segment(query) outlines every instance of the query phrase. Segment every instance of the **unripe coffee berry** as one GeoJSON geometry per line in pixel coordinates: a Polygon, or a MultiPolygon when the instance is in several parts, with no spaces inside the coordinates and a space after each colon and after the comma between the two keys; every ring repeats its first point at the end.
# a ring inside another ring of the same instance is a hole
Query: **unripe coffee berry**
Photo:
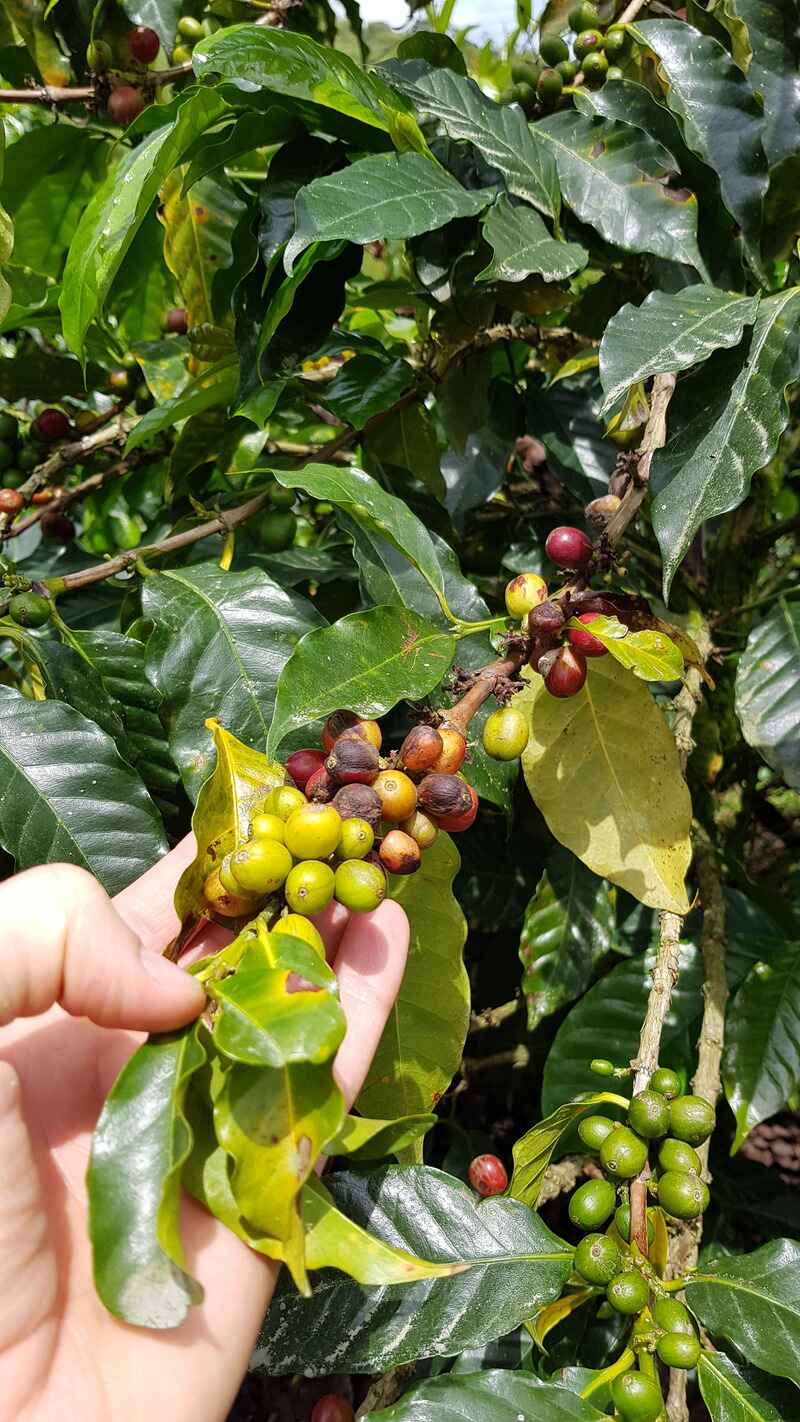
{"type": "Polygon", "coordinates": [[[323,731],[323,745],[328,754],[332,751],[335,741],[346,731],[353,731],[359,736],[367,740],[380,750],[382,742],[382,734],[376,721],[363,719],[353,712],[346,710],[340,710],[331,714],[326,722],[323,731]]]}
{"type": "Polygon", "coordinates": [[[656,1345],[656,1352],[659,1359],[666,1367],[681,1369],[691,1369],[695,1368],[700,1358],[701,1346],[697,1336],[681,1333],[666,1333],[658,1341],[656,1345]]]}
{"type": "Polygon", "coordinates": [[[548,535],[545,545],[545,551],[548,558],[559,568],[572,571],[576,571],[585,568],[591,560],[593,553],[593,546],[587,535],[580,529],[570,526],[559,526],[548,535]]]}
{"type": "Polygon", "coordinates": [[[71,426],[68,416],[58,408],[50,407],[40,412],[31,427],[31,431],[35,438],[48,443],[58,441],[67,437],[70,432],[71,426]]]}
{"type": "Polygon", "coordinates": [[[658,1162],[662,1171],[691,1171],[699,1174],[701,1168],[701,1161],[699,1156],[692,1146],[683,1141],[668,1136],[661,1144],[658,1155],[658,1162]]]}
{"type": "Polygon", "coordinates": [[[380,841],[379,856],[382,864],[389,874],[406,875],[416,872],[421,866],[421,852],[416,840],[400,829],[393,829],[380,841]]]}
{"type": "Polygon", "coordinates": [[[436,817],[436,824],[442,829],[450,833],[460,833],[469,828],[475,821],[479,806],[479,797],[472,786],[466,785],[470,798],[470,808],[462,813],[457,813],[446,815],[440,815],[436,817]]]}
{"type": "Polygon", "coordinates": [[[99,40],[90,42],[86,51],[86,63],[88,68],[98,74],[104,73],[112,63],[113,55],[110,45],[106,41],[99,40]]]}
{"type": "Polygon", "coordinates": [[[294,812],[286,822],[285,839],[287,848],[296,859],[319,860],[325,859],[337,849],[341,834],[341,818],[334,805],[320,804],[306,804],[294,812]]]}
{"type": "Polygon", "coordinates": [[[600,1160],[602,1168],[617,1179],[629,1179],[635,1177],[643,1168],[647,1160],[648,1150],[646,1142],[626,1126],[617,1126],[600,1145],[600,1160]]]}
{"type": "Polygon", "coordinates": [[[685,1305],[675,1298],[657,1298],[652,1307],[653,1317],[656,1324],[667,1332],[694,1336],[695,1331],[689,1312],[685,1305]]]}
{"type": "Polygon", "coordinates": [[[294,786],[283,785],[278,787],[271,792],[262,808],[268,813],[276,815],[283,821],[287,821],[294,812],[306,805],[306,796],[294,786]]]}
{"type": "Polygon", "coordinates": [[[231,873],[242,891],[249,894],[265,895],[274,892],[283,885],[292,867],[292,857],[286,845],[275,839],[255,839],[249,841],[231,855],[230,862],[231,873]]]}
{"type": "Polygon", "coordinates": [[[569,646],[562,646],[556,654],[551,665],[544,678],[547,691],[553,696],[559,699],[566,699],[578,693],[585,683],[587,672],[585,659],[582,653],[569,646]]]}
{"type": "Polygon", "coordinates": [[[589,1282],[596,1285],[607,1285],[620,1271],[622,1261],[618,1247],[608,1236],[598,1233],[591,1233],[581,1240],[575,1251],[574,1260],[575,1269],[589,1282]]]}
{"type": "Polygon", "coordinates": [[[308,781],[313,774],[323,766],[325,758],[324,751],[309,748],[297,750],[290,755],[286,762],[286,769],[300,790],[305,790],[308,781]]]}
{"type": "Polygon", "coordinates": [[[380,760],[377,748],[368,741],[357,736],[344,735],[338,739],[325,763],[325,768],[333,779],[340,784],[358,783],[371,784],[377,778],[380,768],[380,760]]]}
{"type": "Polygon", "coordinates": [[[528,721],[522,712],[511,706],[507,706],[498,709],[491,713],[484,724],[483,733],[484,749],[491,758],[501,761],[512,761],[519,758],[527,745],[529,734],[528,721]]]}
{"type": "Polygon", "coordinates": [[[361,819],[366,821],[375,832],[382,814],[382,802],[374,787],[358,784],[352,784],[341,788],[335,793],[332,803],[344,822],[349,819],[361,819]]]}
{"type": "Polygon", "coordinates": [[[393,823],[399,823],[413,813],[417,804],[417,788],[407,775],[400,771],[386,770],[380,772],[374,782],[372,787],[380,799],[382,817],[393,823]]]}
{"type": "Polygon", "coordinates": [[[627,1270],[616,1276],[608,1286],[606,1298],[617,1313],[630,1316],[637,1314],[646,1306],[649,1296],[649,1288],[643,1276],[635,1270],[627,1270]]]}
{"type": "MultiPolygon", "coordinates": [[[[586,657],[598,657],[606,655],[608,650],[598,638],[589,632],[570,627],[568,635],[571,646],[579,651],[586,657]]],[[[577,620],[588,625],[598,617],[597,613],[587,612],[579,615],[577,620]]]]}
{"type": "Polygon", "coordinates": [[[418,725],[409,732],[402,743],[398,757],[398,764],[412,772],[424,772],[430,770],[443,753],[444,743],[441,734],[432,726],[418,725]]]}
{"type": "Polygon", "coordinates": [[[22,627],[33,628],[43,627],[50,618],[52,611],[52,605],[46,597],[31,591],[17,594],[11,598],[8,611],[12,620],[22,627]]]}
{"type": "Polygon", "coordinates": [[[582,68],[585,82],[589,88],[600,88],[605,81],[608,71],[608,61],[603,51],[594,51],[585,55],[582,61],[582,68]]]}
{"type": "Polygon", "coordinates": [[[669,1099],[677,1097],[680,1093],[680,1080],[677,1074],[670,1069],[658,1067],[653,1073],[648,1084],[650,1090],[655,1091],[669,1099]]]}
{"type": "Polygon", "coordinates": [[[132,86],[123,84],[114,88],[108,98],[107,109],[109,116],[114,122],[127,126],[142,112],[145,106],[144,100],[139,90],[132,86]]]}
{"type": "Polygon", "coordinates": [[[291,910],[304,915],[315,914],[322,911],[333,898],[334,888],[334,874],[329,865],[316,860],[306,860],[295,865],[287,877],[284,888],[286,902],[291,910]]]}
{"type": "Polygon", "coordinates": [[[429,848],[434,842],[438,833],[438,829],[435,823],[421,811],[418,810],[401,823],[400,828],[414,839],[422,850],[429,848]]]}
{"type": "Polygon", "coordinates": [[[474,1158],[470,1164],[468,1171],[469,1183],[479,1196],[486,1198],[504,1193],[508,1183],[508,1176],[502,1161],[494,1154],[483,1154],[474,1158]]]}
{"type": "Polygon", "coordinates": [[[668,1101],[656,1092],[645,1090],[633,1097],[628,1110],[628,1122],[632,1129],[645,1139],[654,1139],[666,1135],[670,1122],[670,1114],[668,1101]]]}
{"type": "Polygon", "coordinates": [[[438,823],[440,816],[463,815],[470,810],[472,802],[467,783],[457,776],[438,773],[430,773],[424,777],[418,788],[418,802],[421,809],[438,823]]]}
{"type": "Polygon", "coordinates": [[[139,63],[150,64],[157,56],[160,46],[160,41],[156,31],[146,26],[137,26],[129,32],[127,38],[132,55],[139,63]]]}
{"type": "Polygon", "coordinates": [[[361,859],[345,860],[336,869],[333,892],[337,901],[352,912],[369,912],[378,907],[385,897],[387,890],[386,876],[381,866],[361,859]]]}
{"type": "MultiPolygon", "coordinates": [[[[630,1243],[631,1215],[630,1205],[628,1201],[624,1201],[615,1212],[614,1221],[618,1232],[626,1243],[630,1243]]],[[[648,1209],[646,1215],[646,1222],[648,1243],[652,1245],[655,1238],[655,1226],[652,1208],[648,1209]]]]}
{"type": "Polygon", "coordinates": [[[431,766],[431,770],[443,774],[455,774],[461,766],[466,756],[467,746],[466,740],[462,733],[453,727],[441,726],[439,731],[443,744],[443,750],[436,762],[431,766]]]}
{"type": "Polygon", "coordinates": [[[607,1059],[592,1059],[590,1063],[590,1071],[595,1074],[608,1078],[614,1076],[615,1068],[613,1062],[607,1059]]]}
{"type": "Polygon", "coordinates": [[[590,1149],[598,1150],[606,1138],[617,1127],[617,1123],[608,1118],[598,1115],[591,1115],[580,1120],[578,1126],[578,1133],[581,1139],[590,1149]]]}
{"type": "Polygon", "coordinates": [[[548,591],[546,581],[536,573],[529,572],[519,574],[508,583],[505,590],[505,603],[508,615],[519,621],[536,606],[547,599],[548,591]]]}
{"type": "Polygon", "coordinates": [[[596,29],[587,29],[577,35],[573,46],[576,57],[581,60],[591,53],[603,50],[604,42],[602,33],[596,29]]]}
{"type": "Polygon", "coordinates": [[[672,1100],[669,1106],[669,1127],[671,1135],[694,1146],[701,1144],[712,1134],[715,1123],[715,1112],[713,1106],[702,1097],[691,1095],[683,1095],[672,1100]]]}
{"type": "Polygon", "coordinates": [[[249,828],[249,835],[251,839],[258,839],[273,840],[283,844],[285,840],[285,823],[279,816],[263,811],[253,813],[249,828]]]}
{"type": "Polygon", "coordinates": [[[186,310],[183,308],[171,308],[165,314],[163,325],[164,330],[173,334],[185,334],[188,330],[188,322],[186,310]]]}
{"type": "Polygon", "coordinates": [[[660,1178],[658,1184],[658,1198],[660,1206],[669,1214],[683,1220],[691,1220],[703,1213],[708,1207],[710,1196],[706,1184],[694,1173],[678,1171],[667,1171],[660,1178]]]}
{"type": "Polygon", "coordinates": [[[314,949],[321,958],[325,959],[325,946],[321,935],[313,923],[303,915],[295,913],[289,913],[277,921],[273,928],[273,932],[300,939],[314,949]]]}
{"type": "Polygon", "coordinates": [[[220,879],[219,870],[214,870],[205,880],[203,888],[204,897],[210,909],[222,917],[229,918],[236,918],[251,914],[253,902],[252,898],[244,895],[238,896],[229,892],[223,885],[220,879]]]}
{"type": "Polygon", "coordinates": [[[576,1227],[585,1230],[598,1230],[610,1217],[615,1208],[616,1196],[615,1188],[610,1182],[600,1179],[587,1181],[575,1190],[569,1201],[569,1218],[576,1227]]]}
{"type": "Polygon", "coordinates": [[[19,513],[25,506],[25,499],[16,489],[2,488],[0,491],[0,513],[13,516],[19,513]]]}
{"type": "Polygon", "coordinates": [[[573,7],[568,14],[569,27],[577,34],[587,29],[596,28],[600,19],[598,10],[590,0],[582,0],[582,2],[573,7]]]}
{"type": "Polygon", "coordinates": [[[661,1390],[657,1382],[640,1372],[629,1372],[615,1379],[611,1386],[612,1401],[622,1422],[654,1422],[661,1416],[663,1409],[663,1400],[661,1390]]]}
{"type": "Polygon", "coordinates": [[[328,1394],[318,1400],[311,1411],[310,1422],[354,1422],[355,1415],[352,1407],[346,1399],[338,1394],[328,1394]]]}
{"type": "Polygon", "coordinates": [[[184,37],[196,41],[202,38],[205,34],[204,24],[193,16],[185,15],[178,20],[177,31],[184,37]]]}
{"type": "Polygon", "coordinates": [[[342,860],[365,858],[373,848],[374,840],[374,831],[370,824],[362,818],[352,818],[342,821],[342,831],[340,841],[336,851],[338,857],[342,860]]]}

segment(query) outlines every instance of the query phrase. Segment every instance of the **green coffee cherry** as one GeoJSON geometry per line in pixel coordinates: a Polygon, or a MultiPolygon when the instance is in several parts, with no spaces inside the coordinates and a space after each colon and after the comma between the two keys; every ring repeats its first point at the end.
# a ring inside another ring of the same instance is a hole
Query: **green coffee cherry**
{"type": "Polygon", "coordinates": [[[6,470],[2,477],[2,488],[18,489],[26,482],[27,475],[20,469],[12,467],[6,470]]]}
{"type": "Polygon", "coordinates": [[[291,815],[285,824],[285,842],[288,849],[295,858],[303,860],[324,860],[335,851],[341,838],[342,820],[334,806],[329,804],[306,803],[291,815]]]}
{"type": "Polygon", "coordinates": [[[184,37],[196,42],[205,36],[205,30],[202,22],[190,15],[184,15],[179,18],[177,25],[178,33],[184,37]]]}
{"type": "Polygon", "coordinates": [[[333,898],[334,884],[334,874],[330,866],[319,861],[307,860],[296,865],[290,872],[285,882],[284,891],[288,907],[295,912],[305,915],[321,912],[333,898]]]}
{"type": "Polygon", "coordinates": [[[363,819],[354,817],[342,820],[341,836],[336,853],[341,860],[359,860],[364,858],[371,852],[374,842],[374,831],[368,822],[363,819]]]}
{"type": "Polygon", "coordinates": [[[615,1207],[616,1193],[614,1187],[607,1181],[600,1179],[592,1179],[577,1188],[571,1197],[569,1204],[569,1218],[574,1225],[583,1230],[598,1230],[610,1217],[615,1207]]]}
{"type": "Polygon", "coordinates": [[[542,71],[537,83],[537,92],[540,98],[548,102],[555,102],[561,95],[563,87],[563,80],[557,69],[547,68],[542,71]]]}
{"type": "Polygon", "coordinates": [[[571,84],[578,72],[578,65],[570,60],[562,62],[555,66],[563,81],[564,85],[571,84]]]}
{"type": "Polygon", "coordinates": [[[712,1134],[715,1123],[715,1112],[713,1106],[701,1097],[692,1095],[686,1095],[675,1098],[670,1104],[670,1131],[671,1135],[694,1146],[701,1144],[712,1134]]]}
{"type": "Polygon", "coordinates": [[[657,1382],[640,1372],[631,1371],[614,1380],[611,1386],[612,1401],[622,1422],[656,1422],[663,1410],[663,1400],[661,1390],[657,1382]]]}
{"type": "Polygon", "coordinates": [[[606,1296],[608,1301],[616,1312],[625,1315],[634,1315],[640,1313],[649,1300],[649,1288],[643,1276],[637,1270],[626,1270],[615,1277],[608,1286],[606,1296]]]}
{"type": "Polygon", "coordinates": [[[295,503],[296,497],[296,490],[293,488],[286,488],[281,485],[276,483],[270,487],[268,495],[270,503],[275,507],[281,509],[291,509],[295,503]]]}
{"type": "Polygon", "coordinates": [[[519,621],[531,610],[547,599],[548,591],[546,581],[539,575],[532,572],[523,572],[514,577],[505,587],[505,602],[508,615],[519,621]]]}
{"type": "Polygon", "coordinates": [[[670,1069],[658,1067],[652,1075],[648,1085],[648,1089],[657,1092],[670,1100],[680,1095],[680,1080],[677,1074],[670,1069]]]}
{"type": "Polygon", "coordinates": [[[628,1122],[632,1129],[646,1139],[654,1139],[665,1135],[670,1126],[670,1108],[665,1098],[657,1093],[649,1090],[645,1090],[633,1097],[628,1112],[628,1122]]]}
{"type": "Polygon", "coordinates": [[[591,88],[600,88],[607,78],[608,62],[603,52],[594,52],[586,55],[582,64],[582,68],[585,82],[591,88]]]}
{"type": "Polygon", "coordinates": [[[564,40],[557,36],[547,35],[540,40],[540,54],[546,65],[554,67],[560,63],[569,59],[569,49],[564,40]]]}
{"type": "Polygon", "coordinates": [[[603,1142],[612,1131],[616,1129],[617,1123],[608,1118],[598,1115],[594,1115],[582,1118],[578,1125],[578,1133],[582,1141],[592,1150],[599,1150],[603,1142]]]}
{"type": "Polygon", "coordinates": [[[528,742],[529,734],[528,721],[522,712],[511,706],[506,706],[493,711],[486,720],[483,730],[483,743],[486,753],[492,758],[504,762],[516,760],[520,757],[528,742]]]}
{"type": "Polygon", "coordinates": [[[576,5],[569,11],[568,18],[570,27],[576,34],[588,29],[596,28],[599,23],[599,13],[595,6],[587,0],[583,0],[583,2],[576,5]]]}
{"type": "Polygon", "coordinates": [[[691,1369],[696,1367],[701,1351],[700,1342],[696,1336],[689,1336],[683,1333],[665,1333],[658,1341],[656,1345],[656,1352],[660,1361],[668,1367],[682,1369],[691,1369]]]}
{"type": "Polygon", "coordinates": [[[230,856],[230,870],[238,886],[238,891],[258,895],[273,893],[283,885],[292,867],[292,857],[285,845],[274,839],[252,839],[230,856]]]}
{"type": "Polygon", "coordinates": [[[96,40],[89,44],[86,51],[86,63],[88,68],[98,74],[105,72],[112,63],[113,55],[110,45],[103,40],[96,40]]]}
{"type": "Polygon", "coordinates": [[[13,444],[16,443],[19,437],[19,427],[16,418],[6,411],[0,412],[0,440],[13,444]]]}
{"type": "Polygon", "coordinates": [[[598,29],[587,29],[576,36],[574,44],[574,51],[577,59],[582,60],[591,53],[603,52],[604,45],[603,36],[598,29]]]}
{"type": "Polygon", "coordinates": [[[614,1064],[610,1061],[606,1059],[593,1059],[590,1063],[590,1070],[595,1074],[605,1077],[609,1077],[613,1076],[615,1071],[614,1064]]]}
{"type": "Polygon", "coordinates": [[[359,859],[345,861],[338,866],[335,876],[334,893],[336,900],[346,908],[354,912],[369,912],[378,907],[385,897],[387,889],[386,875],[379,865],[359,859]]]}
{"type": "Polygon", "coordinates": [[[258,523],[257,534],[262,548],[269,552],[278,552],[283,551],[290,547],[294,541],[297,528],[297,521],[295,515],[289,510],[273,509],[263,515],[258,523]]]}
{"type": "Polygon", "coordinates": [[[611,26],[606,32],[604,38],[604,47],[606,54],[609,58],[618,59],[630,53],[631,43],[630,38],[626,30],[619,26],[611,26]]]}
{"type": "Polygon", "coordinates": [[[661,1206],[667,1213],[679,1219],[688,1220],[694,1219],[707,1209],[710,1197],[708,1188],[699,1176],[689,1172],[667,1171],[660,1178],[658,1184],[658,1199],[661,1206]]]}
{"type": "Polygon", "coordinates": [[[192,55],[192,48],[184,44],[178,44],[173,47],[171,58],[174,64],[186,64],[190,62],[192,55]]]}
{"type": "Polygon", "coordinates": [[[10,443],[0,439],[0,471],[4,470],[12,466],[15,458],[15,453],[14,449],[10,443]]]}
{"type": "Polygon", "coordinates": [[[24,444],[19,450],[17,456],[17,463],[19,468],[26,472],[30,472],[42,461],[40,452],[34,445],[28,444],[24,444]]]}
{"type": "Polygon", "coordinates": [[[287,821],[294,812],[307,804],[306,798],[300,790],[293,786],[284,785],[276,788],[270,793],[261,809],[270,814],[277,815],[282,821],[287,821]]]}
{"type": "Polygon", "coordinates": [[[660,1144],[658,1156],[658,1164],[662,1171],[688,1171],[699,1173],[701,1169],[701,1160],[696,1151],[686,1142],[669,1137],[660,1144]]]}
{"type": "Polygon", "coordinates": [[[617,82],[625,78],[623,71],[619,66],[614,65],[608,67],[605,75],[606,81],[610,81],[617,82]]]}
{"type": "Polygon", "coordinates": [[[524,84],[534,89],[543,66],[539,61],[537,56],[533,55],[529,57],[521,57],[512,60],[510,66],[511,78],[514,84],[524,84]]]}
{"type": "Polygon", "coordinates": [[[52,605],[46,597],[31,591],[17,594],[11,598],[8,609],[11,619],[22,627],[31,628],[43,627],[50,618],[52,611],[52,605]]]}
{"type": "Polygon", "coordinates": [[[575,1269],[590,1283],[597,1285],[607,1285],[620,1272],[622,1260],[618,1247],[608,1236],[598,1233],[590,1233],[576,1247],[574,1258],[575,1269]]]}
{"type": "Polygon", "coordinates": [[[643,1168],[647,1160],[648,1150],[646,1142],[626,1126],[618,1126],[606,1137],[600,1148],[600,1161],[603,1169],[618,1179],[629,1179],[635,1177],[643,1168]]]}
{"type": "Polygon", "coordinates": [[[685,1305],[675,1298],[659,1298],[654,1302],[652,1310],[654,1320],[657,1325],[668,1333],[690,1335],[694,1336],[695,1330],[689,1313],[685,1305]]]}
{"type": "MultiPolygon", "coordinates": [[[[630,1243],[631,1216],[630,1203],[626,1200],[616,1208],[614,1220],[617,1231],[626,1243],[630,1243]]],[[[647,1235],[649,1245],[652,1245],[655,1239],[655,1227],[653,1209],[648,1209],[646,1213],[647,1235]]]]}
{"type": "Polygon", "coordinates": [[[254,813],[250,823],[249,831],[251,839],[277,840],[280,844],[285,842],[285,822],[277,815],[262,811],[254,813]]]}

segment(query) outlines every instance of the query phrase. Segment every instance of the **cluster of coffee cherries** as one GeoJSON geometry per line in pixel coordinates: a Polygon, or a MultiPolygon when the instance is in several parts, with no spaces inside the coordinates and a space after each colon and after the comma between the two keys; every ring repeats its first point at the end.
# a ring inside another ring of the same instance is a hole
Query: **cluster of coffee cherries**
{"type": "Polygon", "coordinates": [[[511,64],[512,86],[498,97],[501,103],[518,102],[528,112],[541,106],[554,107],[561,98],[564,87],[573,84],[580,70],[584,83],[591,88],[599,88],[608,80],[624,79],[623,66],[632,56],[634,48],[627,30],[618,24],[606,27],[597,8],[588,0],[583,0],[569,11],[568,22],[573,35],[572,50],[565,39],[555,35],[546,35],[541,39],[538,53],[532,51],[513,60],[511,64]]]}
{"type": "MultiPolygon", "coordinates": [[[[531,640],[530,665],[543,676],[548,693],[558,698],[572,697],[583,687],[587,674],[586,659],[607,655],[607,647],[588,630],[565,627],[565,616],[557,601],[549,599],[547,584],[541,576],[532,572],[522,572],[509,582],[505,591],[506,608],[510,616],[521,622],[523,631],[531,640]]],[[[586,571],[594,554],[593,543],[583,531],[575,527],[562,526],[550,531],[545,546],[546,555],[559,569],[574,573],[586,571]]],[[[598,614],[597,610],[578,613],[577,620],[588,625],[598,614]]]]}
{"type": "Polygon", "coordinates": [[[387,874],[409,875],[421,868],[422,854],[435,840],[440,828],[455,833],[471,826],[478,810],[478,794],[458,772],[466,754],[466,738],[455,728],[418,725],[407,734],[398,752],[381,757],[382,734],[378,723],[342,710],[331,715],[323,730],[323,749],[301,749],[290,755],[285,765],[293,782],[276,788],[252,814],[247,842],[227,855],[205,881],[204,892],[208,906],[223,917],[239,917],[254,913],[266,897],[281,892],[290,911],[304,916],[319,913],[334,899],[353,912],[366,912],[376,908],[387,894],[387,874]]]}
{"type": "MultiPolygon", "coordinates": [[[[136,84],[126,81],[137,77],[136,70],[147,70],[158,57],[161,46],[159,35],[149,26],[139,25],[126,32],[115,45],[102,38],[92,40],[86,51],[86,66],[94,75],[104,75],[112,70],[106,106],[108,117],[114,122],[127,126],[143,111],[150,96],[147,84],[144,91],[136,84]]],[[[172,64],[177,66],[190,63],[194,45],[202,38],[212,33],[215,27],[214,20],[201,21],[190,14],[180,16],[177,23],[178,41],[172,51],[172,64]]]]}
{"type": "MultiPolygon", "coordinates": [[[[10,518],[14,518],[25,510],[28,502],[21,490],[31,473],[47,456],[45,447],[56,444],[73,434],[73,426],[67,414],[57,407],[48,407],[41,410],[24,432],[17,417],[5,410],[0,415],[0,512],[10,518]]],[[[68,544],[75,535],[75,526],[65,514],[44,509],[40,521],[42,536],[52,542],[68,544]]],[[[62,496],[65,491],[60,487],[49,485],[34,492],[29,502],[36,506],[45,505],[62,496]]]]}

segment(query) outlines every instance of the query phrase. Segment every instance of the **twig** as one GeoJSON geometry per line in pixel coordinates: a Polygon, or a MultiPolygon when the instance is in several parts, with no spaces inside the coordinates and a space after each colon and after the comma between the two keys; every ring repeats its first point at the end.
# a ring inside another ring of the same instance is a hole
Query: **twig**
{"type": "Polygon", "coordinates": [[[644,6],[648,0],[630,0],[630,2],[614,21],[614,25],[621,24],[630,23],[644,6]]]}
{"type": "Polygon", "coordinates": [[[133,468],[161,457],[154,453],[138,451],[139,457],[134,456],[134,460],[122,460],[86,478],[76,485],[65,489],[62,494],[15,523],[9,532],[8,537],[15,537],[39,521],[44,513],[60,511],[84,495],[97,489],[116,478],[122,477],[133,468]]]}
{"type": "Polygon", "coordinates": [[[513,676],[518,672],[527,654],[527,646],[517,654],[487,664],[475,674],[475,679],[469,689],[453,707],[441,713],[441,723],[459,730],[465,735],[468,726],[473,717],[501,681],[513,676]]]}
{"type": "Polygon", "coordinates": [[[378,1377],[372,1382],[356,1415],[361,1419],[375,1411],[390,1405],[397,1400],[414,1371],[415,1363],[407,1363],[399,1366],[378,1377]]]}
{"type": "MultiPolygon", "coordinates": [[[[603,543],[610,547],[618,543],[624,531],[636,515],[646,496],[653,453],[666,443],[666,414],[676,383],[676,376],[672,373],[655,375],[651,393],[650,411],[640,446],[635,476],[623,497],[619,508],[609,521],[603,534],[603,543]]],[[[634,1],[633,8],[635,13],[641,6],[634,1]]]]}
{"type": "Polygon", "coordinates": [[[469,1032],[470,1034],[497,1027],[507,1020],[516,1015],[522,1004],[521,998],[516,998],[511,1001],[493,1008],[489,1008],[477,1013],[472,1013],[470,1017],[469,1032]]]}
{"type": "MultiPolygon", "coordinates": [[[[84,86],[68,86],[38,85],[20,89],[0,90],[0,103],[15,104],[41,104],[53,106],[69,102],[92,102],[111,89],[108,75],[102,74],[92,84],[84,86]]],[[[155,89],[174,82],[193,73],[193,65],[189,62],[165,70],[143,73],[119,75],[145,89],[155,89]]]]}
{"type": "MultiPolygon", "coordinates": [[[[49,458],[35,468],[29,477],[19,488],[19,492],[27,501],[39,489],[50,482],[63,469],[80,462],[103,446],[120,441],[136,423],[136,417],[126,417],[121,414],[122,406],[117,406],[99,418],[79,439],[60,445],[49,458]]],[[[22,525],[18,523],[8,528],[8,515],[0,514],[0,540],[12,538],[22,531],[22,525]]]]}

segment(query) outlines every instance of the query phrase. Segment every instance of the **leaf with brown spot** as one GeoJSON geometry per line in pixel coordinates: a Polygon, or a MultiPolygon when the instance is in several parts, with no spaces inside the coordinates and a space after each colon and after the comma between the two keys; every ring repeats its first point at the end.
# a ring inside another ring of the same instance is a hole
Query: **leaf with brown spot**
{"type": "Polygon", "coordinates": [[[191,189],[188,196],[181,193],[185,167],[178,167],[170,174],[161,188],[161,219],[165,228],[164,257],[177,282],[181,304],[186,310],[189,327],[217,321],[225,313],[215,310],[213,286],[216,273],[230,267],[232,260],[231,237],[244,207],[228,180],[217,175],[202,177],[191,189]]]}

